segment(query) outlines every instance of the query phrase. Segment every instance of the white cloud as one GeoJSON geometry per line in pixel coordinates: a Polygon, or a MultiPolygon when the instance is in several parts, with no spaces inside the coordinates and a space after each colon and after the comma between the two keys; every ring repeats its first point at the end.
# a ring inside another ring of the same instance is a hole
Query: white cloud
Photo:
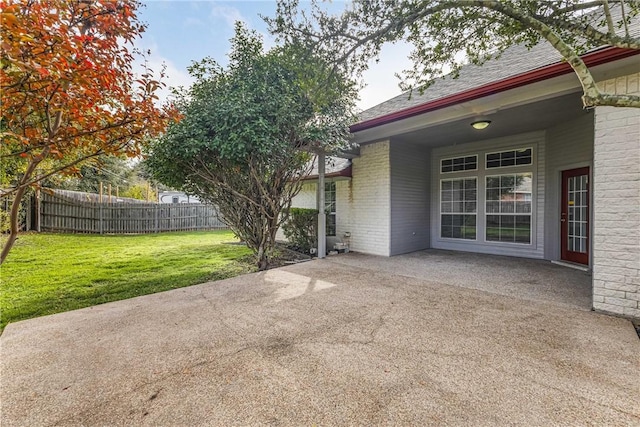
{"type": "Polygon", "coordinates": [[[235,22],[238,21],[245,23],[246,26],[249,27],[249,22],[241,13],[238,9],[228,6],[214,5],[211,10],[210,16],[215,19],[223,19],[232,29],[235,25],[235,22]]]}

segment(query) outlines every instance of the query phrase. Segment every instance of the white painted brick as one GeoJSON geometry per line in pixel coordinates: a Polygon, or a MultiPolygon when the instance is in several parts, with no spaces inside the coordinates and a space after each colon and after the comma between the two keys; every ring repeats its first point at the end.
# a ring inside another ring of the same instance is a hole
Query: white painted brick
{"type": "Polygon", "coordinates": [[[604,303],[604,296],[595,294],[593,296],[593,302],[604,303]]]}
{"type": "Polygon", "coordinates": [[[640,318],[640,308],[636,308],[624,307],[623,310],[622,314],[625,316],[636,318],[640,318]]]}
{"type": "MultiPolygon", "coordinates": [[[[640,284],[640,109],[629,108],[597,107],[595,112],[594,167],[593,195],[594,199],[593,272],[594,308],[605,311],[640,318],[638,295],[640,284]]],[[[640,73],[598,83],[607,92],[619,94],[637,92],[640,73]]]]}
{"type": "Polygon", "coordinates": [[[627,292],[625,297],[627,300],[640,301],[640,293],[634,292],[627,292]]]}
{"type": "Polygon", "coordinates": [[[605,303],[608,304],[621,307],[625,307],[638,308],[638,302],[636,301],[626,299],[622,298],[610,297],[605,296],[605,303]]]}
{"type": "Polygon", "coordinates": [[[619,314],[623,314],[624,308],[619,306],[606,303],[602,302],[595,302],[594,300],[593,307],[594,309],[611,313],[619,314]]]}
{"type": "Polygon", "coordinates": [[[352,217],[350,245],[352,250],[366,253],[389,256],[390,252],[390,173],[389,142],[383,141],[377,143],[361,146],[360,157],[353,160],[352,199],[352,217]]]}
{"type": "Polygon", "coordinates": [[[604,282],[604,288],[617,291],[621,291],[629,293],[639,292],[638,285],[634,284],[625,283],[626,278],[624,277],[618,281],[608,281],[604,282]]]}
{"type": "Polygon", "coordinates": [[[626,295],[624,291],[620,291],[596,287],[593,291],[595,296],[596,295],[600,295],[604,297],[623,298],[625,298],[626,295]]]}

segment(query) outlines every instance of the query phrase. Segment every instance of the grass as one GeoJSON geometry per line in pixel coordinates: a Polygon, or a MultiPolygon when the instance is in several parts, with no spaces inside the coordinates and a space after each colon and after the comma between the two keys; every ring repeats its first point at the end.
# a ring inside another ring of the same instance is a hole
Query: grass
{"type": "Polygon", "coordinates": [[[0,333],[8,323],[31,318],[201,283],[211,280],[224,279],[255,270],[249,251],[244,245],[232,244],[238,242],[230,231],[213,231],[120,236],[72,235],[65,234],[29,233],[20,236],[4,264],[0,268],[0,333]]]}

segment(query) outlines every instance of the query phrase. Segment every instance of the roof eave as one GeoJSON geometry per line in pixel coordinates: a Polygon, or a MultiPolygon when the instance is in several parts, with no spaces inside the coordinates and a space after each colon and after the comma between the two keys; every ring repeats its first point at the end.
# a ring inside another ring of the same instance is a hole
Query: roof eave
{"type": "MultiPolygon", "coordinates": [[[[567,74],[573,71],[570,65],[566,62],[558,62],[546,66],[487,84],[409,108],[354,124],[350,127],[350,131],[354,133],[398,121],[418,115],[487,96],[493,94],[513,89],[537,82],[567,74]]],[[[615,47],[607,47],[596,51],[585,54],[582,58],[586,65],[590,67],[626,58],[640,53],[637,49],[623,49],[615,47]]]]}

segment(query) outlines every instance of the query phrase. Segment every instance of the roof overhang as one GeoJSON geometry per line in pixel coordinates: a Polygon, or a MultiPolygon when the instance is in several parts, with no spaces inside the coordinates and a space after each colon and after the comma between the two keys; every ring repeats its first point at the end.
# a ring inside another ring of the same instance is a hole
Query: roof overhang
{"type": "MultiPolygon", "coordinates": [[[[352,178],[352,167],[350,164],[349,166],[341,170],[325,174],[324,177],[327,178],[352,178]]],[[[319,178],[318,174],[309,175],[306,176],[301,180],[306,181],[316,180],[319,178]]]]}
{"type": "MultiPolygon", "coordinates": [[[[409,128],[418,126],[425,127],[426,123],[416,123],[416,117],[440,110],[467,110],[466,114],[475,111],[474,107],[481,98],[494,98],[498,95],[501,99],[496,108],[502,108],[508,105],[510,100],[506,97],[499,95],[511,90],[516,98],[521,95],[521,91],[514,90],[534,85],[536,94],[539,98],[574,91],[578,88],[576,78],[570,75],[574,71],[567,62],[559,62],[550,65],[494,82],[419,105],[355,124],[350,127],[351,132],[355,134],[356,143],[364,143],[372,140],[386,137],[396,133],[397,122],[406,122],[403,127],[405,131],[409,128]],[[546,82],[556,78],[554,85],[548,85],[540,82],[546,82]],[[386,131],[380,132],[382,128],[390,128],[386,131]],[[467,108],[458,108],[462,105],[467,108]]],[[[640,54],[639,50],[608,47],[584,55],[582,59],[588,67],[596,67],[601,65],[623,60],[640,54]]],[[[459,118],[462,111],[448,111],[432,119],[440,122],[450,120],[455,116],[459,118]]],[[[631,60],[631,65],[637,67],[637,62],[631,60]]],[[[488,103],[484,103],[486,108],[491,108],[488,103]]],[[[606,76],[606,71],[600,74],[606,76]]],[[[516,105],[517,101],[512,104],[516,105]]]]}

